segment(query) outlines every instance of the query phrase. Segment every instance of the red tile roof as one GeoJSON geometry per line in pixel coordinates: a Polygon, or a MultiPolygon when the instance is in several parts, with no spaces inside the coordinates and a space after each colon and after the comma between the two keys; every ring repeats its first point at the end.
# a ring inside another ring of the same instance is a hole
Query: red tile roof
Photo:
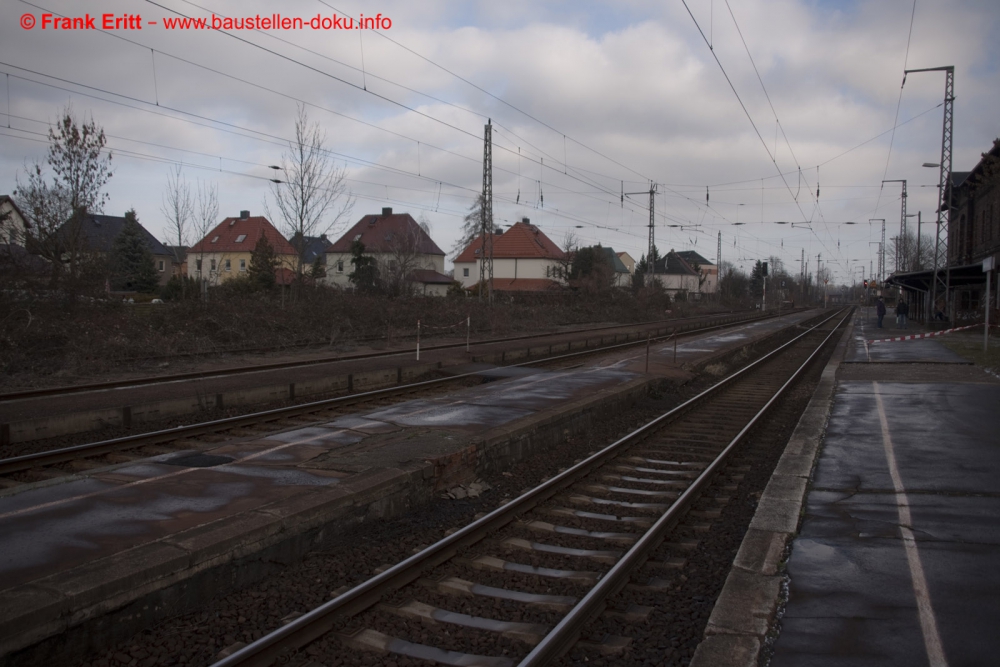
{"type": "Polygon", "coordinates": [[[408,213],[394,214],[388,208],[389,214],[371,214],[365,216],[327,249],[327,252],[340,253],[349,253],[355,238],[361,241],[367,252],[386,252],[392,250],[392,241],[402,235],[413,234],[417,240],[417,252],[421,254],[438,255],[446,255],[431,238],[408,213]]]}
{"type": "MultiPolygon", "coordinates": [[[[493,259],[532,258],[540,258],[562,260],[566,258],[565,253],[552,241],[534,225],[522,222],[518,222],[501,235],[493,235],[493,259]]],[[[483,247],[483,238],[481,234],[455,258],[454,262],[476,262],[482,257],[477,251],[483,247]]]]}
{"type": "Polygon", "coordinates": [[[244,219],[238,218],[227,218],[201,240],[188,250],[188,254],[194,253],[233,252],[252,252],[261,235],[265,236],[277,255],[297,255],[296,250],[264,216],[253,216],[244,219]],[[241,235],[246,235],[242,241],[236,242],[241,235]],[[217,239],[213,244],[212,239],[217,239]]]}

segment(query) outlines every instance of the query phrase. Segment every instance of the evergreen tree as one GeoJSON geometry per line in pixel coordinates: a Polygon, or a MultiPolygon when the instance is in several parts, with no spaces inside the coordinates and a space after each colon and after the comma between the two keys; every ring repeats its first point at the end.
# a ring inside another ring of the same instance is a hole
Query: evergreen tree
{"type": "Polygon", "coordinates": [[[261,235],[255,246],[251,256],[248,274],[251,283],[259,289],[268,290],[272,289],[276,283],[275,269],[278,263],[275,251],[265,236],[261,235]]]}
{"type": "Polygon", "coordinates": [[[326,269],[321,256],[317,256],[312,265],[309,272],[309,276],[315,284],[317,283],[322,279],[326,277],[326,269]]]}
{"type": "Polygon", "coordinates": [[[379,282],[379,273],[375,258],[364,255],[365,247],[360,241],[354,241],[351,246],[352,257],[351,262],[355,269],[349,276],[350,281],[360,293],[373,293],[378,290],[379,282]]]}
{"type": "Polygon", "coordinates": [[[125,222],[119,235],[114,239],[111,251],[111,283],[114,289],[147,293],[155,291],[158,285],[158,277],[153,257],[134,210],[130,210],[125,213],[125,222]]]}

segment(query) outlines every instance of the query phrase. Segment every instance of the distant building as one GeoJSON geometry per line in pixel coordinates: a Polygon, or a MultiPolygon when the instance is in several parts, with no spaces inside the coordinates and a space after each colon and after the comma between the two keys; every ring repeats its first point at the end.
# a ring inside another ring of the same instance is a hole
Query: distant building
{"type": "Polygon", "coordinates": [[[677,253],[671,249],[666,256],[656,261],[653,275],[647,275],[646,280],[655,279],[672,297],[682,292],[688,295],[696,294],[699,288],[700,274],[677,253]]]}
{"type": "Polygon", "coordinates": [[[618,258],[626,268],[630,275],[635,273],[635,266],[636,262],[626,251],[616,253],[618,258]]]}
{"type": "Polygon", "coordinates": [[[309,275],[312,271],[314,266],[319,262],[319,267],[324,271],[324,277],[319,280],[325,283],[325,277],[327,261],[327,251],[331,244],[326,235],[314,236],[301,236],[297,234],[288,241],[298,252],[302,252],[303,270],[305,274],[309,275]]]}
{"type": "Polygon", "coordinates": [[[700,286],[697,291],[703,294],[713,294],[717,292],[718,286],[718,267],[695,251],[677,251],[677,256],[684,260],[689,266],[699,272],[702,278],[700,286]]]}
{"type": "MultiPolygon", "coordinates": [[[[72,244],[67,241],[66,245],[83,254],[110,254],[115,240],[121,232],[127,220],[122,216],[113,216],[98,214],[86,214],[79,222],[74,218],[63,224],[56,233],[62,239],[72,239],[72,244]]],[[[139,223],[139,228],[145,243],[152,254],[160,285],[165,285],[173,274],[174,254],[139,223]]]]}
{"type": "Polygon", "coordinates": [[[631,273],[620,257],[621,254],[628,254],[626,253],[616,253],[611,247],[599,247],[615,274],[614,286],[619,287],[629,287],[631,284],[631,273]]]}
{"type": "Polygon", "coordinates": [[[1000,253],[1000,139],[997,139],[971,172],[952,172],[951,197],[952,208],[950,217],[948,245],[948,265],[957,266],[981,263],[983,259],[1000,253]]]}
{"type": "Polygon", "coordinates": [[[273,249],[278,263],[275,272],[278,284],[289,284],[295,275],[297,251],[264,216],[250,216],[249,211],[243,210],[238,217],[228,217],[187,251],[188,275],[199,280],[205,279],[211,284],[217,284],[237,276],[246,275],[250,266],[252,253],[259,239],[264,236],[273,249]]]}
{"type": "MultiPolygon", "coordinates": [[[[527,217],[502,234],[493,236],[493,274],[495,291],[543,291],[558,288],[565,284],[567,255],[535,225],[531,224],[527,217]]],[[[484,239],[482,234],[469,244],[455,259],[455,278],[466,288],[472,288],[479,284],[482,267],[484,239]]]]}
{"type": "Polygon", "coordinates": [[[16,245],[23,248],[26,244],[27,231],[31,226],[14,201],[9,195],[0,195],[0,244],[7,245],[16,245]]]}
{"type": "Polygon", "coordinates": [[[364,254],[375,259],[384,280],[395,271],[405,271],[406,276],[400,275],[400,279],[410,283],[418,294],[441,296],[445,295],[452,279],[444,273],[445,254],[414,218],[409,213],[393,213],[392,207],[384,207],[381,214],[367,214],[326,250],[326,282],[337,286],[350,287],[349,277],[353,270],[351,249],[356,240],[364,245],[364,254]]]}
{"type": "Polygon", "coordinates": [[[187,269],[187,254],[188,248],[185,246],[164,245],[173,254],[172,269],[172,276],[183,277],[188,276],[187,269]]]}

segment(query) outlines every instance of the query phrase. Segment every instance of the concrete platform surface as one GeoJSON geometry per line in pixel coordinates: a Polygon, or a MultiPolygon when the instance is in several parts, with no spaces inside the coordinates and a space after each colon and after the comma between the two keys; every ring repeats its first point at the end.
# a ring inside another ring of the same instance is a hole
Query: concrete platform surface
{"type": "Polygon", "coordinates": [[[772,667],[899,665],[996,665],[1000,641],[996,632],[1000,618],[1000,416],[1000,385],[983,372],[981,382],[841,382],[837,391],[799,535],[794,540],[786,571],[790,579],[787,603],[773,650],[772,667]]]}
{"type": "Polygon", "coordinates": [[[866,320],[862,315],[856,318],[855,324],[845,363],[927,363],[970,364],[970,362],[933,339],[919,339],[868,344],[866,341],[902,336],[919,332],[912,324],[906,329],[896,328],[893,317],[886,315],[883,328],[877,328],[875,319],[866,320]]]}

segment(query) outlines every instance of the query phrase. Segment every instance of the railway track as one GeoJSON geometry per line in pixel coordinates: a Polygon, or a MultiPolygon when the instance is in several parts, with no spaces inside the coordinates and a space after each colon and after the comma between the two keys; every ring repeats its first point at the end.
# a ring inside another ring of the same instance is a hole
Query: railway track
{"type": "MultiPolygon", "coordinates": [[[[478,371],[357,393],[193,424],[0,459],[0,487],[10,487],[71,475],[106,466],[178,451],[196,451],[216,447],[220,441],[237,438],[259,437],[278,431],[329,421],[359,406],[378,407],[425,395],[449,390],[462,383],[478,383],[483,379],[478,371]]],[[[620,343],[616,342],[580,351],[557,354],[508,365],[512,367],[545,364],[561,364],[630,347],[647,344],[647,340],[639,338],[620,343]]],[[[649,338],[653,342],[692,336],[729,327],[734,324],[720,324],[649,338]]]]}
{"type": "MultiPolygon", "coordinates": [[[[663,583],[653,573],[678,566],[657,549],[672,538],[683,551],[685,544],[671,533],[682,520],[711,518],[726,498],[701,497],[710,486],[721,493],[733,492],[743,470],[729,467],[730,456],[825,347],[835,342],[850,311],[841,311],[812,326],[772,352],[552,478],[402,562],[385,566],[372,578],[215,663],[215,667],[257,666],[308,660],[308,654],[345,656],[357,652],[382,654],[381,661],[403,659],[438,664],[501,667],[550,665],[577,644],[584,628],[602,613],[640,624],[650,608],[615,605],[615,596],[627,586],[655,592],[663,583]],[[316,650],[294,654],[313,644],[316,650]]],[[[585,643],[587,649],[608,656],[627,649],[631,638],[619,635],[585,643]]]]}
{"type": "MultiPolygon", "coordinates": [[[[315,359],[289,361],[211,370],[143,377],[116,381],[92,383],[16,391],[0,394],[0,404],[9,402],[35,398],[49,398],[82,393],[103,391],[201,379],[224,377],[266,371],[283,370],[350,361],[382,359],[396,356],[413,354],[413,348],[400,350],[337,355],[315,359]]],[[[478,346],[516,342],[525,340],[598,333],[615,329],[626,329],[629,325],[611,325],[585,329],[478,340],[472,341],[470,346],[478,346]]],[[[701,316],[640,323],[634,327],[647,327],[671,323],[679,327],[705,319],[712,319],[717,316],[701,316]]],[[[422,352],[464,348],[466,342],[422,346],[422,352]]]]}

